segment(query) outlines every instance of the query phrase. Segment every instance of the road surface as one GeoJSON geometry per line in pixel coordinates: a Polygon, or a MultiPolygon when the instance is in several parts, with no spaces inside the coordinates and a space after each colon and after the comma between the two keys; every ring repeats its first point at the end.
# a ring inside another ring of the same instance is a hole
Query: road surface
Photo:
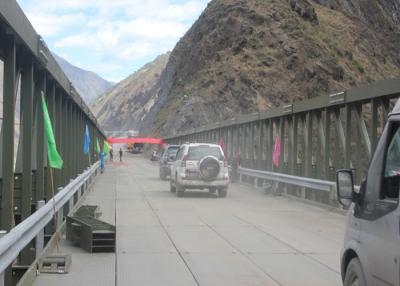
{"type": "Polygon", "coordinates": [[[90,254],[62,240],[60,251],[73,254],[70,274],[40,274],[33,285],[147,285],[169,285],[174,286],[185,285],[247,285],[326,286],[341,285],[339,270],[339,255],[343,239],[344,225],[344,216],[333,212],[287,198],[268,195],[259,189],[237,184],[231,184],[227,198],[218,198],[205,191],[188,191],[183,198],[178,198],[169,191],[169,182],[160,180],[158,176],[158,164],[137,155],[127,155],[124,162],[107,163],[105,173],[99,176],[91,192],[86,199],[85,204],[98,204],[103,212],[101,219],[116,225],[117,233],[117,253],[90,254]]]}

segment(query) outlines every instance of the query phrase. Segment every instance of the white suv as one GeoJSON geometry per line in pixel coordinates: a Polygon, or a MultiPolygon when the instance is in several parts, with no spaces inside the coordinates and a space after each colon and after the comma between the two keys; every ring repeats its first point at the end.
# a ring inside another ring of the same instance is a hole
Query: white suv
{"type": "Polygon", "coordinates": [[[222,149],[219,145],[211,144],[192,143],[190,144],[183,144],[178,151],[175,160],[171,166],[170,187],[171,192],[176,192],[177,196],[179,197],[183,196],[185,189],[201,189],[208,188],[211,193],[215,193],[218,189],[218,197],[226,197],[229,183],[229,176],[228,165],[222,149]]]}

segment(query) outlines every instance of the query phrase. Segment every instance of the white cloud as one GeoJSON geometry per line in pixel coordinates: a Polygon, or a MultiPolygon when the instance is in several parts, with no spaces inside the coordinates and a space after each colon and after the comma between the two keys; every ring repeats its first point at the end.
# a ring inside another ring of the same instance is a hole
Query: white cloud
{"type": "Polygon", "coordinates": [[[81,13],[77,14],[70,14],[60,15],[40,13],[30,13],[30,11],[27,15],[29,19],[32,23],[38,33],[45,37],[50,37],[54,36],[59,35],[67,29],[74,26],[78,25],[82,25],[86,21],[85,15],[81,13]]]}
{"type": "Polygon", "coordinates": [[[97,54],[102,54],[122,60],[132,61],[142,57],[150,55],[154,52],[164,52],[171,49],[177,40],[184,34],[188,27],[186,25],[171,21],[156,21],[141,18],[125,22],[122,21],[110,23],[97,22],[98,26],[91,23],[92,28],[96,31],[91,33],[84,31],[80,33],[63,38],[55,42],[55,47],[59,49],[76,48],[81,48],[88,49],[97,54]]]}
{"type": "MultiPolygon", "coordinates": [[[[52,39],[50,48],[54,48],[60,53],[67,55],[78,50],[92,59],[90,64],[86,63],[84,68],[106,74],[112,72],[114,79],[116,70],[121,67],[136,61],[144,62],[151,59],[158,54],[171,50],[200,14],[210,0],[165,0],[56,0],[18,0],[39,34],[52,39]],[[93,60],[102,60],[101,65],[114,68],[103,69],[93,60]]],[[[67,57],[77,59],[76,55],[67,57]]],[[[81,60],[89,62],[89,58],[81,60]]]]}

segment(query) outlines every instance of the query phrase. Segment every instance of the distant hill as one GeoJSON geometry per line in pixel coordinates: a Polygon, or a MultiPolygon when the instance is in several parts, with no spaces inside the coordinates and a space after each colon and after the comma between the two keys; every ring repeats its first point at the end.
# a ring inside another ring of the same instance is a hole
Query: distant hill
{"type": "Polygon", "coordinates": [[[73,65],[61,57],[53,53],[54,57],[61,67],[74,86],[87,104],[90,104],[101,95],[103,94],[113,86],[113,84],[105,80],[95,73],[93,72],[84,70],[73,65]]]}
{"type": "Polygon", "coordinates": [[[164,70],[169,58],[169,53],[157,57],[153,62],[147,64],[139,70],[131,75],[127,78],[116,85],[92,104],[91,108],[103,128],[108,131],[125,130],[138,130],[139,124],[147,114],[157,100],[157,95],[159,91],[159,80],[161,75],[164,70]]]}

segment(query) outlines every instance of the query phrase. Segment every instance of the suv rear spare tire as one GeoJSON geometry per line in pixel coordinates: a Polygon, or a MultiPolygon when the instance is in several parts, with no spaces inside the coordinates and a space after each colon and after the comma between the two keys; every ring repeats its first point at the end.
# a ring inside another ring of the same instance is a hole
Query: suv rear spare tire
{"type": "Polygon", "coordinates": [[[219,162],[217,158],[213,156],[206,156],[200,160],[199,167],[199,172],[202,179],[206,181],[210,181],[216,178],[218,175],[220,171],[220,167],[219,162]]]}

